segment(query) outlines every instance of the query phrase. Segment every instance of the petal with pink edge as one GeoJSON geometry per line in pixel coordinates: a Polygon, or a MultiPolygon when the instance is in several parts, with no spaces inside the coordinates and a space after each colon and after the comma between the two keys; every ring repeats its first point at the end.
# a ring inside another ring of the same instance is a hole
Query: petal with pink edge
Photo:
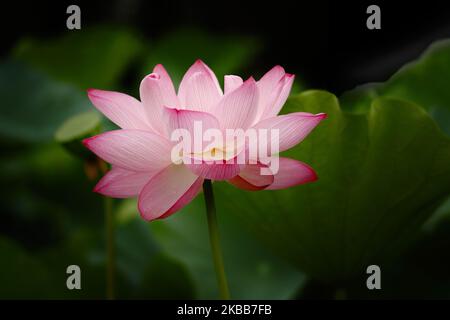
{"type": "Polygon", "coordinates": [[[218,104],[213,110],[213,113],[219,121],[223,130],[230,129],[241,129],[245,130],[250,127],[254,121],[258,104],[258,92],[254,78],[250,78],[236,89],[224,95],[218,104]]]}
{"type": "Polygon", "coordinates": [[[183,87],[180,87],[179,96],[182,106],[190,110],[194,110],[207,112],[211,110],[212,107],[216,105],[222,96],[222,93],[218,91],[214,83],[206,72],[197,72],[192,75],[189,79],[185,80],[183,87]]]}
{"type": "Polygon", "coordinates": [[[168,212],[175,206],[180,207],[179,201],[186,203],[193,199],[192,194],[188,194],[184,200],[180,200],[190,189],[192,185],[196,183],[198,177],[189,170],[183,165],[170,165],[151,178],[149,182],[144,187],[139,195],[138,202],[138,208],[141,215],[145,220],[153,220],[159,218],[168,212]]]}
{"type": "Polygon", "coordinates": [[[275,91],[274,100],[267,105],[263,114],[260,120],[267,118],[277,116],[280,111],[285,103],[288,97],[292,87],[295,77],[295,75],[290,74],[286,74],[280,81],[279,88],[275,91]]]}
{"type": "MultiPolygon", "coordinates": [[[[314,114],[301,112],[297,112],[265,119],[257,123],[253,128],[257,130],[262,129],[267,129],[270,135],[270,139],[268,142],[269,149],[273,145],[272,142],[275,142],[276,136],[271,130],[278,130],[278,136],[279,152],[289,149],[302,141],[322,120],[326,118],[326,114],[322,113],[318,114],[314,114]]],[[[272,151],[271,153],[278,153],[272,151]]]]}
{"type": "Polygon", "coordinates": [[[270,185],[274,182],[274,175],[261,175],[261,168],[267,168],[267,166],[259,163],[257,164],[249,164],[244,167],[237,176],[232,178],[228,182],[237,187],[244,190],[255,191],[264,189],[270,185]]]}
{"type": "Polygon", "coordinates": [[[278,172],[274,176],[274,182],[265,189],[269,190],[273,190],[282,189],[305,183],[312,182],[317,180],[317,175],[313,169],[308,165],[302,162],[293,159],[285,158],[280,157],[279,160],[279,168],[278,172]]]}
{"type": "Polygon", "coordinates": [[[115,124],[124,129],[132,129],[151,130],[151,127],[145,119],[145,114],[144,109],[140,101],[128,95],[117,92],[94,89],[88,89],[88,97],[96,108],[115,124]]]}
{"type": "Polygon", "coordinates": [[[103,195],[115,198],[125,198],[137,196],[150,179],[156,172],[136,172],[117,167],[113,167],[110,171],[105,174],[95,187],[94,191],[103,195]]]}
{"type": "Polygon", "coordinates": [[[185,90],[181,88],[185,86],[185,80],[189,79],[190,77],[196,73],[200,72],[201,73],[206,73],[212,80],[214,84],[219,92],[222,92],[220,85],[217,78],[215,74],[202,60],[199,59],[195,61],[195,62],[187,71],[184,75],[182,80],[180,83],[180,87],[178,93],[179,94],[181,89],[185,90]]]}
{"type": "Polygon", "coordinates": [[[222,96],[223,94],[216,76],[212,70],[205,64],[201,60],[197,60],[189,69],[184,76],[179,86],[178,95],[182,107],[192,110],[203,111],[210,111],[212,107],[216,105],[222,96]]]}
{"type": "Polygon", "coordinates": [[[275,66],[270,70],[258,81],[258,87],[264,91],[271,92],[282,78],[285,74],[285,72],[284,68],[279,65],[275,66]]]}
{"type": "Polygon", "coordinates": [[[165,167],[171,163],[171,156],[172,143],[158,134],[140,130],[116,130],[103,133],[83,140],[84,145],[98,156],[113,165],[126,169],[134,171],[150,171],[159,170],[165,167]]]}
{"type": "Polygon", "coordinates": [[[199,193],[201,191],[204,180],[203,178],[199,177],[198,177],[196,181],[191,186],[185,194],[171,207],[168,211],[158,218],[158,219],[162,219],[166,218],[174,213],[178,211],[191,202],[199,193]]]}
{"type": "Polygon", "coordinates": [[[178,107],[179,105],[178,99],[173,89],[172,91],[173,86],[169,77],[165,74],[152,73],[143,79],[140,86],[140,95],[146,116],[150,124],[156,132],[166,136],[166,127],[162,120],[163,107],[166,106],[178,107]]]}
{"type": "Polygon", "coordinates": [[[267,72],[257,83],[258,88],[260,97],[259,98],[259,102],[257,116],[256,118],[259,120],[269,105],[273,103],[275,98],[273,93],[276,92],[281,80],[285,76],[285,71],[283,67],[277,65],[267,72]]]}

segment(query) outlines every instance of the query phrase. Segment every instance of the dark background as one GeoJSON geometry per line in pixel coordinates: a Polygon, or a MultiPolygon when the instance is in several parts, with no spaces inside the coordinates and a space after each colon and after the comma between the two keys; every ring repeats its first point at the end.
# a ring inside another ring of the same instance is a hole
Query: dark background
{"type": "Polygon", "coordinates": [[[260,37],[265,43],[262,53],[254,63],[268,67],[278,63],[285,66],[288,72],[299,74],[307,82],[309,87],[325,89],[339,94],[359,84],[376,81],[383,81],[405,63],[415,58],[433,41],[450,36],[450,13],[444,1],[326,1],[322,0],[306,1],[225,1],[221,2],[175,1],[116,0],[112,1],[35,1],[31,2],[15,1],[1,4],[2,55],[6,54],[21,36],[28,35],[46,38],[66,32],[66,7],[71,4],[79,4],[82,14],[82,28],[99,23],[123,24],[137,29],[152,40],[173,29],[186,26],[195,26],[219,34],[246,34],[260,37]],[[382,30],[367,30],[366,25],[366,9],[372,3],[381,7],[382,30]]]}
{"type": "MultiPolygon", "coordinates": [[[[40,45],[68,36],[84,34],[66,29],[66,9],[71,3],[81,6],[82,30],[101,25],[132,28],[151,44],[142,50],[142,54],[151,56],[155,47],[153,43],[172,31],[193,27],[208,33],[207,43],[228,53],[236,46],[222,46],[211,40],[211,35],[222,41],[223,35],[246,36],[260,40],[261,48],[247,47],[257,53],[240,65],[237,72],[244,77],[254,74],[256,78],[275,64],[281,64],[288,72],[297,74],[302,87],[325,89],[337,95],[358,85],[375,81],[384,81],[406,63],[419,57],[431,43],[450,36],[450,11],[443,2],[383,1],[336,2],[319,0],[275,1],[270,2],[228,1],[219,2],[119,0],[111,1],[25,1],[0,2],[0,60],[4,59],[0,89],[3,123],[13,122],[13,130],[1,130],[0,140],[3,144],[0,165],[5,181],[0,228],[0,275],[0,296],[31,297],[58,297],[46,283],[45,272],[37,268],[32,272],[28,270],[29,263],[16,262],[17,251],[32,261],[41,263],[68,297],[82,297],[65,292],[65,273],[58,273],[74,260],[85,262],[88,287],[84,297],[103,297],[104,247],[101,197],[91,192],[94,181],[89,181],[83,173],[85,163],[64,151],[52,134],[77,106],[92,107],[83,90],[89,86],[138,95],[136,82],[140,76],[171,51],[166,47],[144,65],[143,57],[125,57],[127,50],[116,50],[115,58],[131,61],[109,85],[93,85],[107,68],[95,68],[103,58],[103,54],[82,56],[84,47],[62,46],[64,52],[51,55],[49,59],[40,45]],[[366,25],[366,9],[371,3],[381,6],[381,30],[367,30],[366,25]],[[9,54],[25,38],[36,40],[29,55],[9,54]],[[50,133],[41,140],[33,137],[46,130],[50,133]],[[18,134],[23,127],[32,133],[24,137],[18,134]],[[25,64],[11,64],[10,57],[17,59],[25,64]],[[69,88],[67,95],[60,95],[60,88],[69,88]],[[8,133],[19,139],[20,144],[10,139],[8,133]],[[19,276],[11,277],[7,270],[13,270],[19,276]],[[42,287],[49,288],[49,293],[43,292],[42,287]],[[66,97],[69,105],[60,102],[66,97]],[[66,70],[58,75],[58,68],[66,70]],[[69,193],[62,187],[70,186],[69,193]],[[25,267],[16,272],[18,265],[25,267]]],[[[119,249],[120,261],[130,267],[120,274],[119,297],[160,297],[165,294],[195,297],[191,291],[178,291],[179,282],[190,290],[190,272],[196,276],[204,270],[188,264],[198,258],[197,251],[188,251],[189,259],[182,260],[185,248],[182,241],[174,239],[178,251],[161,250],[155,246],[168,242],[167,237],[149,241],[157,232],[149,231],[144,221],[138,220],[133,203],[133,219],[118,226],[118,234],[129,247],[119,249]],[[147,271],[151,280],[132,284],[129,280],[144,275],[147,271]],[[154,270],[167,269],[166,265],[177,266],[163,278],[154,270]],[[144,261],[130,259],[129,252],[145,257],[144,261]],[[172,277],[173,273],[180,275],[181,279],[172,277]],[[176,280],[167,285],[167,278],[176,280]]],[[[391,285],[384,297],[448,297],[450,285],[448,253],[450,249],[448,220],[442,228],[427,234],[403,261],[394,265],[387,273],[386,284],[391,285]],[[413,278],[416,285],[413,289],[408,281],[413,278]]],[[[249,252],[262,255],[231,220],[226,225],[229,252],[236,253],[230,261],[241,297],[255,296],[260,283],[266,284],[272,296],[289,283],[298,284],[289,278],[293,273],[270,261],[277,268],[272,281],[254,281],[259,273],[249,252]],[[238,241],[240,250],[235,250],[238,241]]],[[[438,123],[449,126],[450,118],[446,93],[450,61],[445,60],[438,64],[444,68],[426,70],[429,75],[416,84],[410,76],[399,85],[408,92],[422,92],[424,97],[420,100],[438,123]],[[442,113],[433,113],[429,105],[442,107],[442,113]]],[[[296,297],[329,298],[334,296],[337,288],[308,280],[296,297]]],[[[167,226],[190,232],[187,218],[196,223],[204,219],[187,213],[170,221],[167,226]]],[[[177,59],[190,56],[177,67],[184,71],[195,58],[184,52],[177,52],[177,59]]],[[[421,122],[411,117],[398,124],[413,127],[421,122]]],[[[201,285],[210,288],[208,281],[214,281],[211,267],[211,276],[202,276],[201,285]]],[[[204,212],[200,198],[190,212],[204,212]]],[[[110,48],[105,44],[95,38],[93,42],[98,48],[110,48]]],[[[209,254],[198,259],[210,266],[209,254]]],[[[416,146],[424,145],[425,136],[418,137],[416,146]]],[[[365,297],[359,293],[350,292],[350,297],[365,297]]],[[[402,158],[406,165],[416,157],[402,158]]],[[[210,293],[201,293],[201,297],[216,297],[210,293]]],[[[244,48],[247,43],[235,40],[244,48]]],[[[86,42],[91,53],[92,42],[86,42]]],[[[84,43],[71,40],[70,44],[84,43]]],[[[211,50],[211,46],[198,52],[211,50]]]]}

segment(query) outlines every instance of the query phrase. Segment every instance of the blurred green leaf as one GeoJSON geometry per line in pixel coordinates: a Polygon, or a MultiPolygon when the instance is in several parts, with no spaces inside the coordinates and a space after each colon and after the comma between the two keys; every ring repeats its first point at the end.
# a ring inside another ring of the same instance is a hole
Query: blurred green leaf
{"type": "Polygon", "coordinates": [[[0,109],[0,136],[4,139],[11,139],[14,141],[29,142],[35,142],[48,141],[52,139],[56,130],[64,120],[71,116],[87,110],[91,110],[90,104],[87,97],[76,89],[68,85],[62,84],[55,81],[40,73],[28,68],[21,64],[13,62],[4,62],[0,64],[0,95],[2,102],[0,109]]]}
{"type": "MultiPolygon", "coordinates": [[[[0,258],[2,275],[8,278],[0,289],[0,296],[11,298],[100,299],[105,299],[105,246],[103,234],[98,227],[88,226],[69,229],[62,241],[55,241],[46,248],[37,252],[34,256],[29,255],[22,249],[6,240],[0,239],[0,258]],[[82,290],[68,290],[66,286],[67,275],[66,270],[69,265],[78,265],[81,270],[81,280],[82,290]],[[34,268],[26,274],[29,268],[34,268]]],[[[148,225],[142,220],[137,218],[132,221],[116,226],[116,297],[125,299],[130,298],[173,299],[191,299],[195,298],[194,286],[190,274],[187,269],[178,259],[167,257],[160,249],[152,237],[148,225]]]]}
{"type": "Polygon", "coordinates": [[[100,116],[97,112],[89,111],[71,117],[64,122],[58,129],[55,134],[55,140],[61,143],[65,143],[70,142],[74,140],[79,140],[84,137],[90,134],[95,134],[99,130],[100,122],[100,116]]]}
{"type": "Polygon", "coordinates": [[[287,156],[304,161],[312,166],[318,174],[319,180],[310,184],[277,191],[246,192],[229,187],[220,190],[229,204],[229,211],[235,213],[251,227],[266,244],[314,278],[322,281],[339,283],[364,273],[368,264],[376,264],[396,253],[413,237],[416,231],[450,191],[450,140],[444,136],[430,117],[418,106],[397,100],[383,98],[375,100],[367,114],[354,114],[342,112],[336,99],[332,94],[318,91],[309,91],[289,98],[284,112],[302,111],[315,113],[326,112],[329,118],[319,125],[301,144],[287,152],[287,156]]]}
{"type": "Polygon", "coordinates": [[[450,274],[448,271],[450,267],[450,257],[448,253],[450,249],[450,210],[446,215],[441,217],[437,224],[423,232],[417,242],[407,250],[405,254],[394,262],[380,266],[382,271],[382,290],[367,290],[364,279],[351,285],[348,290],[349,298],[368,299],[450,299],[450,274]]]}
{"type": "Polygon", "coordinates": [[[51,293],[54,288],[50,274],[48,269],[38,260],[23,249],[17,244],[1,236],[0,241],[0,259],[1,263],[0,282],[0,296],[2,299],[35,298],[46,298],[51,297],[51,293]]]}
{"type": "Polygon", "coordinates": [[[127,277],[131,285],[135,287],[147,285],[143,281],[145,269],[150,263],[154,256],[159,252],[159,248],[149,229],[147,224],[136,216],[135,218],[125,223],[118,224],[116,230],[117,262],[117,266],[127,277]]]}
{"type": "Polygon", "coordinates": [[[419,59],[404,66],[387,81],[383,83],[377,83],[364,85],[343,94],[341,102],[344,110],[349,110],[361,112],[365,112],[370,106],[374,98],[379,97],[387,97],[403,99],[413,102],[425,108],[447,134],[450,135],[450,90],[448,89],[450,82],[450,40],[443,40],[432,44],[423,54],[419,59]]]}
{"type": "Polygon", "coordinates": [[[225,74],[231,74],[237,72],[250,63],[260,49],[260,45],[257,39],[251,37],[241,36],[212,35],[197,29],[187,28],[183,28],[167,34],[150,46],[149,51],[148,58],[145,64],[142,76],[144,76],[150,72],[156,64],[162,64],[166,67],[172,78],[175,84],[179,83],[183,75],[187,70],[197,59],[201,59],[210,66],[217,76],[221,83],[225,74]]]}
{"type": "MultiPolygon", "coordinates": [[[[240,226],[240,221],[236,220],[228,211],[223,208],[222,204],[218,202],[218,217],[226,271],[231,293],[233,299],[286,299],[291,297],[303,282],[303,275],[268,252],[250,237],[240,226]]],[[[167,255],[177,258],[187,266],[195,281],[197,291],[200,299],[218,299],[218,290],[213,265],[209,240],[203,196],[200,195],[193,202],[178,213],[164,220],[151,222],[151,228],[156,239],[167,255]]],[[[221,197],[219,192],[216,197],[221,197]]]]}
{"type": "Polygon", "coordinates": [[[51,298],[56,299],[101,299],[105,297],[105,269],[103,261],[93,261],[90,256],[95,245],[102,240],[99,236],[98,231],[94,232],[92,228],[84,227],[73,227],[66,231],[65,238],[60,241],[55,241],[46,248],[40,251],[38,256],[43,264],[44,263],[50,272],[52,281],[55,285],[55,289],[52,294],[51,298]],[[81,290],[68,290],[66,282],[69,275],[66,272],[68,266],[75,265],[80,266],[81,274],[81,290]]]}
{"type": "Polygon", "coordinates": [[[82,140],[95,135],[101,132],[102,124],[102,118],[100,114],[94,110],[90,111],[84,112],[68,118],[57,130],[54,137],[56,141],[66,148],[69,152],[75,156],[79,156],[82,159],[92,159],[93,157],[92,153],[82,144],[82,140]]]}
{"type": "MultiPolygon", "coordinates": [[[[442,221],[443,220],[450,220],[450,195],[439,207],[433,215],[426,223],[424,226],[424,230],[430,232],[438,226],[442,221]]],[[[449,237],[450,239],[450,235],[449,233],[449,237]]]]}
{"type": "Polygon", "coordinates": [[[138,57],[142,48],[141,39],[135,34],[129,30],[116,28],[112,26],[98,26],[100,27],[83,28],[83,31],[68,32],[56,39],[47,40],[24,38],[18,44],[13,53],[16,58],[30,64],[57,79],[76,85],[82,89],[92,88],[114,89],[126,69],[134,59],[138,57]]]}
{"type": "MultiPolygon", "coordinates": [[[[102,197],[92,192],[93,182],[89,182],[83,174],[82,163],[71,156],[56,143],[45,145],[41,144],[4,157],[0,160],[2,179],[8,186],[4,191],[5,198],[2,204],[2,231],[36,253],[35,257],[48,271],[51,282],[55,284],[51,292],[36,290],[31,297],[69,298],[82,299],[105,298],[105,266],[102,197]],[[72,264],[80,265],[82,272],[82,290],[67,290],[65,269],[72,264]]],[[[149,284],[143,282],[136,283],[136,278],[142,277],[155,252],[148,228],[129,225],[117,227],[118,263],[117,281],[119,296],[126,298],[147,288],[149,284]],[[140,261],[132,258],[136,256],[141,257],[140,261]],[[138,264],[135,268],[128,266],[138,264]],[[143,261],[145,265],[139,265],[143,261]]],[[[26,290],[18,290],[17,297],[26,297],[26,290]]],[[[174,279],[181,280],[177,275],[173,275],[174,279]]],[[[186,282],[181,282],[180,286],[186,282]]]]}
{"type": "Polygon", "coordinates": [[[154,299],[194,299],[195,297],[194,285],[190,274],[184,264],[181,263],[176,259],[169,257],[164,254],[160,253],[153,256],[150,262],[146,267],[140,288],[135,297],[139,298],[154,299]]]}
{"type": "MultiPolygon", "coordinates": [[[[117,256],[116,261],[117,279],[117,297],[125,299],[129,298],[150,299],[195,299],[195,290],[192,278],[186,266],[176,257],[170,258],[163,252],[150,231],[148,223],[143,220],[137,215],[134,218],[123,223],[116,225],[116,246],[117,256]]],[[[100,245],[87,247],[85,252],[90,252],[91,259],[91,263],[103,266],[106,258],[105,254],[104,239],[102,236],[99,240],[100,245]]]]}

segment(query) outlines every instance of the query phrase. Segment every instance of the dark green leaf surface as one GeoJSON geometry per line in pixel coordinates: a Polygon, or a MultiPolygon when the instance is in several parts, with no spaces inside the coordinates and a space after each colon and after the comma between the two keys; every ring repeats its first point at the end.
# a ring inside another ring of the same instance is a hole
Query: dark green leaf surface
{"type": "Polygon", "coordinates": [[[450,135],[450,92],[449,88],[450,80],[450,40],[445,40],[432,44],[422,55],[419,59],[404,66],[387,81],[383,83],[367,84],[345,93],[342,97],[343,110],[350,110],[360,112],[364,112],[369,108],[374,98],[379,97],[387,97],[403,99],[417,104],[425,108],[447,134],[450,135]]]}
{"type": "MultiPolygon", "coordinates": [[[[302,285],[304,278],[302,274],[273,255],[248,236],[246,230],[242,228],[241,224],[222,204],[218,203],[218,217],[226,271],[231,293],[233,299],[286,299],[292,297],[297,289],[302,285]]],[[[203,196],[199,195],[191,204],[178,213],[165,220],[152,222],[151,228],[155,236],[165,253],[180,260],[187,266],[195,282],[199,299],[218,299],[218,290],[213,265],[207,227],[203,196]]],[[[222,196],[219,192],[215,192],[218,199],[222,196]]]]}
{"type": "Polygon", "coordinates": [[[0,137],[5,139],[9,138],[15,141],[26,142],[39,142],[52,140],[56,129],[69,117],[84,111],[93,110],[86,95],[73,87],[53,80],[47,76],[28,68],[21,64],[12,62],[5,62],[0,65],[0,96],[2,100],[0,108],[0,137]]]}
{"type": "Polygon", "coordinates": [[[245,192],[228,186],[221,191],[221,196],[226,198],[232,212],[248,223],[261,238],[278,253],[315,278],[324,281],[337,282],[363,274],[367,265],[379,262],[392,254],[413,236],[415,231],[450,191],[450,140],[443,135],[430,117],[419,106],[393,99],[376,99],[367,114],[349,114],[341,111],[337,100],[332,94],[318,91],[309,91],[290,98],[284,112],[304,111],[313,113],[326,112],[329,118],[322,122],[305,141],[286,154],[309,164],[318,172],[319,180],[313,183],[279,191],[245,192]]]}

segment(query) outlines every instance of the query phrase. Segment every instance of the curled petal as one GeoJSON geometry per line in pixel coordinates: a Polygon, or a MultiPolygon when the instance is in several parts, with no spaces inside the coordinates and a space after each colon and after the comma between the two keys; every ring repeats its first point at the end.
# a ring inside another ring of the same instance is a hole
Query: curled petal
{"type": "Polygon", "coordinates": [[[103,133],[83,140],[84,145],[98,156],[108,162],[119,167],[133,171],[150,171],[159,170],[165,167],[171,163],[171,153],[172,143],[161,136],[147,131],[137,130],[116,130],[103,133]]]}
{"type": "Polygon", "coordinates": [[[274,182],[265,189],[269,190],[273,190],[282,189],[305,183],[312,182],[317,180],[317,175],[313,169],[308,165],[302,162],[292,159],[280,157],[279,160],[279,168],[278,172],[274,176],[274,182]]]}
{"type": "MultiPolygon", "coordinates": [[[[302,141],[322,120],[326,118],[326,114],[322,113],[318,114],[314,114],[301,112],[294,113],[268,118],[257,123],[253,128],[257,130],[266,129],[270,135],[270,139],[268,142],[268,147],[279,144],[279,152],[289,149],[302,141]],[[278,131],[278,137],[274,134],[278,131]],[[274,141],[277,137],[279,141],[274,141]]],[[[275,151],[270,152],[274,153],[275,151]]]]}
{"type": "MultiPolygon", "coordinates": [[[[166,73],[161,74],[153,73],[143,79],[140,86],[140,94],[146,116],[148,121],[155,131],[163,135],[166,135],[166,128],[162,120],[163,106],[169,106],[178,107],[179,105],[178,99],[173,88],[172,82],[166,73]]],[[[161,66],[155,69],[161,69],[161,66]]]]}
{"type": "Polygon", "coordinates": [[[181,105],[191,110],[206,111],[210,111],[219,101],[223,94],[217,79],[215,75],[209,67],[200,60],[197,60],[185,74],[180,84],[178,95],[181,105]]]}
{"type": "Polygon", "coordinates": [[[125,198],[137,196],[145,185],[156,172],[136,172],[117,167],[113,167],[110,171],[105,174],[95,187],[94,191],[103,195],[115,198],[125,198]]]}
{"type": "MultiPolygon", "coordinates": [[[[159,64],[154,67],[153,72],[154,74],[158,74],[160,77],[160,82],[161,88],[164,93],[169,95],[169,99],[173,100],[174,102],[172,103],[178,103],[178,100],[176,96],[176,92],[172,81],[168,73],[161,63],[159,64]]],[[[178,106],[178,104],[174,104],[173,106],[178,106]]]]}
{"type": "Polygon", "coordinates": [[[198,177],[189,170],[183,165],[170,165],[151,178],[149,182],[144,187],[139,195],[138,202],[138,208],[141,215],[145,220],[153,220],[161,217],[170,212],[174,213],[174,208],[178,209],[192,200],[197,191],[198,183],[198,177]],[[195,190],[189,190],[197,182],[195,190]]]}
{"type": "Polygon", "coordinates": [[[117,92],[94,89],[88,89],[88,97],[96,108],[115,124],[124,129],[130,129],[151,130],[151,127],[145,118],[145,114],[144,109],[140,101],[128,95],[117,92]]]}

